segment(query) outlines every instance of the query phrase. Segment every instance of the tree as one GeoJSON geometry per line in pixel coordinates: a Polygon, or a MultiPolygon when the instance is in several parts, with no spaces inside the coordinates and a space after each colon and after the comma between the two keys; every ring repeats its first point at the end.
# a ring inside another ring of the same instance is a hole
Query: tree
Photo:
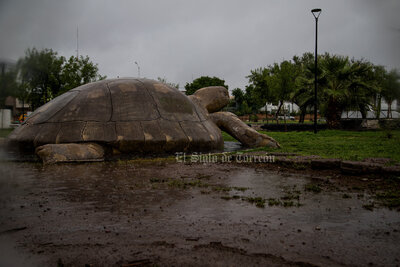
{"type": "Polygon", "coordinates": [[[400,75],[396,69],[394,69],[385,75],[383,82],[382,91],[381,93],[388,105],[387,118],[392,118],[392,111],[391,106],[394,100],[396,99],[400,99],[400,75]]]}
{"type": "Polygon", "coordinates": [[[97,64],[92,63],[88,56],[79,58],[72,56],[67,61],[63,56],[59,56],[51,49],[36,50],[36,48],[26,49],[25,57],[21,58],[17,64],[19,75],[18,75],[20,86],[19,96],[26,99],[31,105],[33,109],[38,107],[49,101],[53,98],[69,90],[81,85],[106,78],[107,77],[99,75],[97,64]]]}
{"type": "Polygon", "coordinates": [[[253,110],[257,110],[269,102],[272,103],[278,103],[278,109],[275,115],[276,119],[285,101],[291,101],[291,94],[296,88],[295,80],[299,74],[298,67],[290,61],[284,61],[279,64],[275,63],[265,68],[259,68],[251,71],[251,75],[247,76],[249,80],[249,84],[246,88],[246,92],[245,96],[247,101],[253,110]]]}
{"type": "MultiPolygon", "coordinates": [[[[299,123],[304,123],[305,116],[307,112],[307,110],[311,110],[314,106],[314,91],[315,67],[314,54],[307,52],[309,53],[305,53],[300,57],[294,56],[293,59],[294,64],[298,72],[295,82],[295,90],[291,92],[290,97],[292,102],[299,106],[300,110],[300,114],[299,123]]],[[[318,72],[320,73],[320,68],[318,68],[318,72]]],[[[318,106],[320,106],[318,102],[318,106]]],[[[320,100],[321,98],[317,99],[320,100]]]]}
{"type": "Polygon", "coordinates": [[[81,56],[78,58],[72,55],[65,63],[62,68],[61,77],[61,81],[62,85],[61,88],[54,88],[53,92],[54,96],[56,96],[81,85],[99,80],[102,80],[106,78],[106,76],[102,76],[98,73],[98,69],[97,64],[92,63],[87,55],[86,57],[81,56]],[[55,90],[60,89],[59,92],[55,90]]]}
{"type": "Polygon", "coordinates": [[[12,68],[11,69],[7,69],[5,64],[1,64],[0,67],[0,109],[6,108],[5,107],[5,101],[7,96],[16,96],[17,83],[16,82],[16,70],[12,68]]]}
{"type": "Polygon", "coordinates": [[[233,97],[234,95],[235,106],[236,110],[240,110],[240,108],[244,100],[244,95],[243,91],[239,88],[235,88],[232,92],[233,97]]]}
{"type": "Polygon", "coordinates": [[[274,95],[271,89],[270,83],[271,77],[271,68],[258,68],[250,71],[252,73],[245,78],[249,78],[249,84],[245,90],[245,98],[251,109],[253,113],[255,113],[268,102],[276,102],[276,95],[274,95]]]}
{"type": "Polygon", "coordinates": [[[57,53],[50,49],[44,49],[39,51],[35,48],[26,50],[25,57],[19,60],[18,65],[21,79],[28,84],[29,95],[28,97],[33,109],[47,102],[53,98],[53,92],[58,93],[62,86],[61,76],[62,68],[65,58],[57,56],[57,53]]]}
{"type": "Polygon", "coordinates": [[[321,63],[322,70],[322,74],[319,79],[322,84],[321,89],[322,89],[321,96],[324,103],[321,107],[326,116],[328,126],[332,128],[337,128],[340,124],[341,115],[344,110],[354,108],[358,106],[364,116],[365,107],[370,99],[370,92],[373,90],[373,86],[369,83],[365,82],[365,78],[370,68],[371,68],[370,64],[360,61],[355,61],[351,62],[347,57],[325,54],[321,63]]]}
{"type": "Polygon", "coordinates": [[[250,114],[252,112],[252,108],[248,105],[246,100],[244,101],[243,102],[240,108],[239,113],[242,115],[250,114]]]}
{"type": "Polygon", "coordinates": [[[186,95],[191,95],[196,91],[204,87],[213,86],[222,86],[228,89],[228,87],[225,83],[225,81],[216,77],[212,77],[212,78],[207,76],[203,76],[201,77],[196,79],[191,82],[193,83],[186,83],[185,87],[186,93],[186,95]]]}
{"type": "Polygon", "coordinates": [[[372,95],[370,103],[372,108],[375,112],[376,119],[379,119],[381,114],[381,108],[382,96],[383,86],[384,80],[387,74],[387,72],[383,66],[376,65],[372,65],[369,75],[368,75],[370,79],[368,81],[374,88],[375,93],[372,95]]]}
{"type": "Polygon", "coordinates": [[[373,64],[365,60],[356,60],[352,59],[350,62],[353,72],[350,78],[349,90],[350,96],[348,99],[346,109],[356,110],[360,111],[363,119],[367,119],[367,111],[371,109],[372,105],[373,99],[376,96],[377,90],[375,83],[376,79],[373,72],[373,64]]]}
{"type": "Polygon", "coordinates": [[[295,81],[299,73],[296,67],[292,62],[288,61],[284,61],[279,64],[275,63],[274,65],[270,67],[272,75],[271,76],[270,86],[273,94],[279,102],[277,111],[275,115],[276,119],[278,119],[278,115],[285,101],[291,101],[291,94],[295,91],[296,87],[295,81]]]}

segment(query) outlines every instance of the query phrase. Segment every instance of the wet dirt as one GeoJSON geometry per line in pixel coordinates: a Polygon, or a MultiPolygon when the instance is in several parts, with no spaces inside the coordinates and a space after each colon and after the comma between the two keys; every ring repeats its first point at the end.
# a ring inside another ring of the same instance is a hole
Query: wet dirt
{"type": "Polygon", "coordinates": [[[162,160],[142,160],[44,166],[38,163],[0,162],[0,266],[128,266],[319,266],[366,265],[391,266],[400,265],[400,212],[375,204],[375,191],[394,187],[398,188],[398,182],[387,183],[385,177],[355,177],[343,176],[335,172],[314,172],[302,170],[289,170],[270,164],[249,165],[228,163],[191,164],[177,163],[170,159],[162,160]]]}

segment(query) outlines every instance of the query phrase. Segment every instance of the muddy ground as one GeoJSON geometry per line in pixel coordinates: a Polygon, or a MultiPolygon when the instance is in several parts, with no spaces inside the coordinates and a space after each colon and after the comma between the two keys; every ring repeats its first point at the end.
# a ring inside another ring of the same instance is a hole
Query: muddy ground
{"type": "Polygon", "coordinates": [[[221,163],[195,164],[177,163],[171,160],[145,160],[47,166],[37,163],[0,161],[0,266],[315,266],[369,265],[386,266],[400,265],[400,213],[392,194],[400,191],[399,177],[368,177],[342,176],[339,172],[284,169],[271,163],[257,164],[221,163]]]}

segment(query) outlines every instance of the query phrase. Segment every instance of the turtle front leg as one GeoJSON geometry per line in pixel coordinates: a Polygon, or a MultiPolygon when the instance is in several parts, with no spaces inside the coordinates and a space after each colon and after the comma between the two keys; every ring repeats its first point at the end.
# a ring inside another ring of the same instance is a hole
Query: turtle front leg
{"type": "Polygon", "coordinates": [[[100,161],[104,161],[104,150],[102,146],[98,144],[94,143],[68,143],[64,144],[48,144],[41,146],[37,147],[35,152],[42,160],[46,164],[50,164],[64,162],[79,162],[100,161]]]}
{"type": "Polygon", "coordinates": [[[223,130],[227,132],[243,144],[250,147],[257,147],[268,146],[276,148],[281,148],[278,142],[272,138],[264,134],[262,134],[250,127],[242,121],[234,114],[230,112],[217,112],[209,114],[209,116],[216,125],[223,130]]]}

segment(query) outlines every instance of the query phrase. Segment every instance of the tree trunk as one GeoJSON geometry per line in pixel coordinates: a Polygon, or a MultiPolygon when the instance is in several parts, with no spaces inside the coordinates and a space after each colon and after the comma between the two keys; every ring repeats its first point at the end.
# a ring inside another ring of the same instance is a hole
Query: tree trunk
{"type": "Polygon", "coordinates": [[[392,103],[394,101],[390,101],[390,103],[388,100],[387,105],[388,103],[387,119],[392,118],[392,107],[391,109],[392,103]]]}
{"type": "Polygon", "coordinates": [[[382,95],[378,94],[377,99],[378,103],[377,104],[377,112],[376,117],[379,121],[380,117],[381,109],[381,96],[382,95]]]}
{"type": "Polygon", "coordinates": [[[304,121],[306,113],[306,108],[302,108],[300,109],[301,111],[299,119],[299,123],[304,123],[304,121]]]}
{"type": "Polygon", "coordinates": [[[286,116],[286,112],[284,104],[283,106],[284,120],[285,133],[286,132],[287,132],[286,116]]]}
{"type": "Polygon", "coordinates": [[[327,114],[326,115],[327,124],[329,128],[336,129],[340,128],[340,121],[341,117],[342,109],[337,101],[332,97],[331,97],[328,102],[327,114]]]}
{"type": "Polygon", "coordinates": [[[283,101],[280,101],[279,104],[279,106],[275,115],[275,117],[277,124],[279,124],[278,119],[278,115],[280,111],[283,104],[283,101]]]}
{"type": "Polygon", "coordinates": [[[367,117],[367,110],[365,106],[363,105],[359,105],[359,107],[362,117],[362,119],[366,119],[367,117]]]}

